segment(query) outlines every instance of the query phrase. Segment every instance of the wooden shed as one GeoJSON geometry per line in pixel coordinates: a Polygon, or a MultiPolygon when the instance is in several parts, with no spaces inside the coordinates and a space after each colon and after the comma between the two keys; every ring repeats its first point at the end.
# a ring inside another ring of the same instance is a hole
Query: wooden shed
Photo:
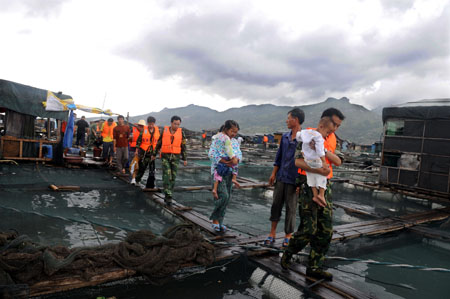
{"type": "MultiPolygon", "coordinates": [[[[61,136],[58,129],[53,137],[50,130],[56,126],[52,125],[55,121],[58,123],[57,127],[60,128],[60,122],[68,119],[68,111],[47,111],[43,105],[50,93],[46,90],[37,88],[5,80],[0,80],[0,113],[3,113],[3,131],[0,137],[0,156],[4,159],[22,160],[45,161],[52,160],[53,147],[60,142],[61,136]],[[44,136],[41,136],[36,133],[37,123],[42,122],[45,124],[44,136]],[[39,116],[40,120],[36,121],[39,116]]],[[[54,93],[59,99],[69,99],[69,96],[59,93],[54,93]]]]}

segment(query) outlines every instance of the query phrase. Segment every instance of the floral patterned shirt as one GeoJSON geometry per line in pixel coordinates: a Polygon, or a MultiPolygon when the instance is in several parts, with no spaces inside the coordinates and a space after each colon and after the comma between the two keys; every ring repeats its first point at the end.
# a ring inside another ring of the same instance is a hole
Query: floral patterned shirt
{"type": "MultiPolygon", "coordinates": [[[[223,133],[219,133],[212,141],[208,155],[211,161],[211,174],[213,174],[215,169],[216,169],[217,165],[222,158],[228,157],[226,144],[229,137],[223,133]]],[[[232,148],[234,157],[236,157],[240,162],[242,159],[242,153],[238,142],[235,138],[231,138],[231,144],[232,148]]],[[[238,171],[238,165],[234,165],[232,168],[232,173],[237,175],[238,171]]]]}

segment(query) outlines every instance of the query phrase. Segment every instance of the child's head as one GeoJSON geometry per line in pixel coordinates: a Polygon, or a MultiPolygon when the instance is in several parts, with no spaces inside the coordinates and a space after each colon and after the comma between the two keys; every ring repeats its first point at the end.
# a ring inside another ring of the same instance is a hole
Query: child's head
{"type": "Polygon", "coordinates": [[[227,120],[223,126],[222,132],[231,138],[234,138],[237,134],[240,128],[237,122],[233,120],[227,120]]]}
{"type": "Polygon", "coordinates": [[[332,126],[332,122],[330,118],[326,116],[321,118],[318,125],[317,130],[323,137],[324,138],[326,138],[333,130],[332,126]]]}

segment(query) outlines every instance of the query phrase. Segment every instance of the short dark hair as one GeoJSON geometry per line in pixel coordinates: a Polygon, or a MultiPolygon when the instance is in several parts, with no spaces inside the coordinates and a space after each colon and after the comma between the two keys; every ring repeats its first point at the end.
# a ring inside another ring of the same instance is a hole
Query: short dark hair
{"type": "Polygon", "coordinates": [[[108,118],[107,122],[108,121],[109,122],[113,122],[114,121],[113,118],[108,118]]]}
{"type": "Polygon", "coordinates": [[[148,116],[147,119],[147,123],[155,123],[156,121],[155,117],[151,116],[148,116]]]}
{"type": "Polygon", "coordinates": [[[301,126],[301,123],[302,125],[305,119],[305,115],[303,111],[299,108],[294,108],[288,112],[292,117],[297,118],[301,126]]]}
{"type": "Polygon", "coordinates": [[[232,120],[228,120],[224,123],[222,131],[231,129],[231,128],[235,127],[239,130],[240,129],[239,125],[236,121],[232,120]]]}
{"type": "Polygon", "coordinates": [[[181,118],[179,116],[175,115],[171,117],[171,123],[174,121],[179,120],[181,123],[181,118]]]}
{"type": "Polygon", "coordinates": [[[340,120],[344,120],[345,118],[345,117],[341,111],[335,108],[329,108],[325,110],[324,110],[322,114],[321,118],[325,117],[329,117],[332,118],[332,116],[337,116],[340,120]]]}
{"type": "Polygon", "coordinates": [[[125,119],[123,115],[119,115],[117,118],[118,121],[121,117],[123,120],[125,119]]]}

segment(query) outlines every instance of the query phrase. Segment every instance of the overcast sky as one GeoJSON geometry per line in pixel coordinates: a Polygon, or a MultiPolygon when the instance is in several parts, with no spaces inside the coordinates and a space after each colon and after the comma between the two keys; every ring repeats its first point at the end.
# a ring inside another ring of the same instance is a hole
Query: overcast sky
{"type": "Polygon", "coordinates": [[[450,0],[362,0],[330,1],[196,0],[154,0],[103,0],[0,0],[0,78],[53,91],[61,91],[73,97],[76,103],[113,110],[118,113],[134,115],[192,104],[206,106],[220,111],[249,104],[305,105],[322,101],[329,97],[348,97],[350,101],[369,108],[423,99],[450,97],[450,0]]]}

